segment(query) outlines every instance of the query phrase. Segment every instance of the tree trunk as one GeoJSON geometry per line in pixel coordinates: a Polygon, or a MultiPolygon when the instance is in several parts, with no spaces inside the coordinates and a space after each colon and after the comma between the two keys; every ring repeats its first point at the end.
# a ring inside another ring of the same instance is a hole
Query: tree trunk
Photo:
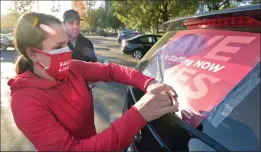
{"type": "Polygon", "coordinates": [[[156,22],[156,27],[155,25],[156,30],[156,34],[160,33],[159,32],[159,27],[158,29],[159,21],[158,19],[156,22]]]}
{"type": "Polygon", "coordinates": [[[167,2],[163,4],[163,21],[165,22],[169,20],[168,7],[168,2],[167,2]]]}

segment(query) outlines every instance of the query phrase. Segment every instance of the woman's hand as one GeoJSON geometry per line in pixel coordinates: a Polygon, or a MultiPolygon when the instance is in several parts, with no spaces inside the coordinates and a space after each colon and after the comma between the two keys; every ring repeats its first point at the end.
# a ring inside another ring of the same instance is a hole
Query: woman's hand
{"type": "Polygon", "coordinates": [[[158,87],[159,86],[165,86],[161,88],[167,88],[165,89],[170,91],[169,92],[172,96],[176,98],[178,96],[176,92],[174,91],[176,90],[174,90],[170,87],[163,83],[159,82],[155,80],[153,80],[148,83],[146,91],[148,92],[158,87]]]}
{"type": "Polygon", "coordinates": [[[175,94],[175,91],[174,91],[166,85],[158,82],[153,81],[155,82],[151,82],[149,87],[147,89],[147,93],[133,106],[137,108],[143,117],[147,122],[154,120],[168,113],[175,112],[179,111],[178,110],[178,103],[174,95],[168,93],[174,92],[175,94]]]}

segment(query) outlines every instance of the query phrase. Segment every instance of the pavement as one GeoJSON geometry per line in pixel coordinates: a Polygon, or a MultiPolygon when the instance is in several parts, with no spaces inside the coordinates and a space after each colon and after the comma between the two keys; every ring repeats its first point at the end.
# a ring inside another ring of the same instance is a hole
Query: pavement
{"type": "MultiPolygon", "coordinates": [[[[35,151],[34,147],[16,126],[14,122],[12,114],[10,108],[10,90],[8,85],[7,87],[7,82],[11,77],[15,76],[14,67],[14,62],[17,56],[15,52],[10,48],[6,51],[1,51],[1,151],[35,151]]],[[[93,90],[94,100],[95,122],[97,133],[101,132],[109,126],[111,121],[120,116],[122,112],[122,101],[124,97],[125,93],[126,86],[119,83],[112,82],[110,83],[98,82],[93,90]]],[[[93,42],[96,54],[99,62],[115,63],[131,67],[134,67],[138,62],[128,55],[124,55],[120,50],[120,44],[118,44],[116,38],[112,37],[90,36],[89,39],[93,42]]]]}

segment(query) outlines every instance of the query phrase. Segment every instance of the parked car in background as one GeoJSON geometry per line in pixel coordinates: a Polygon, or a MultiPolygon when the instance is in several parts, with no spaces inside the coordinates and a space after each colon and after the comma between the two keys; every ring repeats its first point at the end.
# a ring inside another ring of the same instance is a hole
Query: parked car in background
{"type": "Polygon", "coordinates": [[[105,30],[101,29],[102,30],[98,30],[96,31],[98,35],[103,36],[107,36],[107,34],[105,30]]]}
{"type": "Polygon", "coordinates": [[[147,34],[143,34],[145,35],[139,35],[122,41],[122,43],[121,50],[122,50],[124,54],[133,55],[131,56],[135,59],[141,59],[149,50],[161,37],[161,35],[147,34]]]}
{"type": "Polygon", "coordinates": [[[1,45],[0,49],[3,50],[5,50],[9,47],[14,47],[13,42],[14,38],[12,34],[1,34],[1,45]]]}
{"type": "Polygon", "coordinates": [[[143,34],[141,33],[133,30],[125,29],[120,31],[119,30],[118,37],[118,43],[121,43],[122,41],[122,40],[131,38],[138,35],[143,34]]]}
{"type": "MultiPolygon", "coordinates": [[[[234,151],[238,152],[260,151],[260,29],[261,23],[260,8],[260,4],[222,10],[214,12],[208,12],[188,17],[180,18],[166,22],[160,27],[167,31],[162,37],[139,62],[136,69],[146,75],[154,78],[159,81],[167,84],[177,92],[179,105],[179,112],[167,114],[160,118],[147,124],[135,137],[129,148],[132,151],[168,151],[175,152],[198,151],[196,152],[205,151],[209,152],[216,151],[234,151]],[[178,31],[176,27],[185,27],[178,31]]],[[[134,87],[129,86],[124,104],[124,108],[123,112],[125,112],[143,96],[144,92],[134,87]]]]}

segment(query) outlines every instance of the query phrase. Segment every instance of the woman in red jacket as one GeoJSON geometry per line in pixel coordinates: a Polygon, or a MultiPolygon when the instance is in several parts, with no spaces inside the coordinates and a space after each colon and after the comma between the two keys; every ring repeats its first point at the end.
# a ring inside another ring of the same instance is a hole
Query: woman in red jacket
{"type": "Polygon", "coordinates": [[[22,55],[18,60],[16,64],[16,70],[17,76],[9,80],[8,83],[11,89],[11,106],[15,122],[18,127],[33,144],[38,151],[120,151],[128,146],[137,132],[145,126],[147,122],[155,119],[169,112],[174,112],[178,110],[175,98],[170,99],[167,92],[172,93],[174,98],[176,94],[168,86],[159,83],[151,78],[147,77],[135,70],[114,64],[110,64],[106,65],[98,63],[91,63],[74,60],[71,60],[72,53],[67,46],[68,38],[61,24],[60,20],[52,16],[38,13],[28,13],[21,18],[15,30],[15,44],[16,48],[22,55]],[[114,81],[134,86],[141,89],[147,93],[129,110],[119,119],[113,122],[109,127],[97,135],[94,123],[94,112],[93,101],[84,81],[96,82],[99,81],[114,81]]]}

